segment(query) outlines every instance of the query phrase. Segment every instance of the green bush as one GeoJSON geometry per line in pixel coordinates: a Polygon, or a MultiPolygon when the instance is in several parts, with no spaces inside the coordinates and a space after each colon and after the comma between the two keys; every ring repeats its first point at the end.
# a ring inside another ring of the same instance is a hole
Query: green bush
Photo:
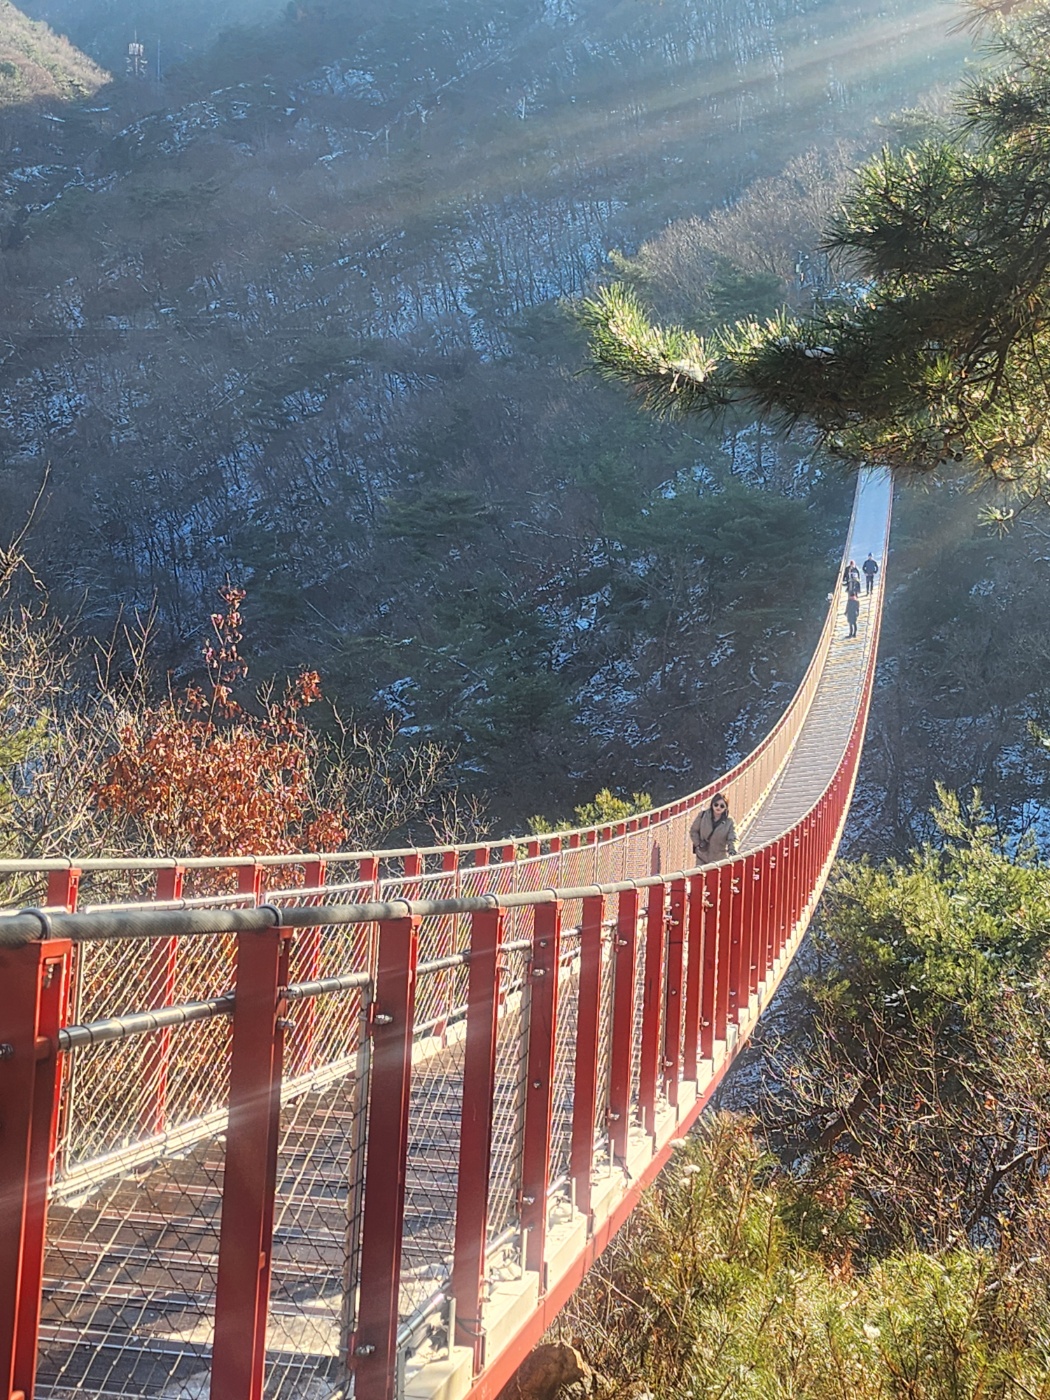
{"type": "Polygon", "coordinates": [[[683,1147],[571,1304],[561,1328],[581,1342],[593,1365],[614,1384],[642,1381],[654,1396],[746,1400],[1010,1400],[1050,1396],[1050,1379],[1039,1343],[1050,1320],[1045,1294],[1019,1280],[993,1252],[964,1248],[933,1257],[914,1249],[897,1252],[861,1277],[837,1238],[831,1253],[807,1245],[797,1230],[799,1187],[758,1145],[747,1122],[724,1114],[683,1147]]]}

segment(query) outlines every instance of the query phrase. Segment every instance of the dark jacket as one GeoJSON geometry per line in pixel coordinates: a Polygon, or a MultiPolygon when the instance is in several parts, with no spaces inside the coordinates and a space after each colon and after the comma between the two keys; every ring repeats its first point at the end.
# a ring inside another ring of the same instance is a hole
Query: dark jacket
{"type": "Polygon", "coordinates": [[[710,807],[702,810],[693,821],[690,828],[690,839],[693,850],[700,863],[713,863],[737,854],[735,825],[728,812],[716,823],[710,807]]]}
{"type": "Polygon", "coordinates": [[[846,603],[845,610],[845,615],[847,620],[851,625],[855,624],[859,616],[860,608],[860,604],[859,599],[856,594],[851,593],[846,603]]]}
{"type": "Polygon", "coordinates": [[[879,566],[873,558],[868,558],[863,563],[861,567],[865,575],[872,577],[878,572],[879,566]]]}

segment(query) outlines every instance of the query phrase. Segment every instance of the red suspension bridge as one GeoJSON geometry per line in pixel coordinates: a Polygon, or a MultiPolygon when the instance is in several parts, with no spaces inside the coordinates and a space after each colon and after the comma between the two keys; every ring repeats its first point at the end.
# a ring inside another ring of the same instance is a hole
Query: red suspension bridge
{"type": "MultiPolygon", "coordinates": [[[[769,1001],[809,922],[836,853],[855,781],[869,707],[881,612],[881,589],[863,600],[858,639],[847,638],[837,578],[822,635],[797,694],[767,739],[716,785],[618,824],[547,836],[447,848],[207,860],[0,862],[6,904],[39,904],[0,917],[0,1396],[12,1400],[124,1397],[314,1400],[488,1400],[508,1381],[693,1123],[769,1001]],[[689,851],[688,824],[717,788],[727,791],[741,837],[738,857],[698,870],[689,851]]],[[[859,483],[845,553],[886,552],[892,491],[886,477],[870,472],[859,483]]]]}

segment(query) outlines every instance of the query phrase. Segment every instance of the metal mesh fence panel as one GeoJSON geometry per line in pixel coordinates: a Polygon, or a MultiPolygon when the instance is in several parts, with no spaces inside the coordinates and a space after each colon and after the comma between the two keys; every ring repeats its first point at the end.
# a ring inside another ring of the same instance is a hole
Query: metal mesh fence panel
{"type": "Polygon", "coordinates": [[[637,940],[634,988],[634,1014],[631,1077],[631,1086],[629,1112],[632,1125],[640,1122],[640,1079],[642,1048],[642,1033],[645,989],[645,943],[644,927],[637,940]]]}
{"type": "Polygon", "coordinates": [[[550,1163],[550,1182],[554,1183],[567,1174],[569,1167],[572,1131],[572,1117],[575,1081],[576,1045],[579,1003],[579,981],[580,971],[579,936],[573,931],[563,936],[561,973],[559,980],[552,1103],[550,1163]]]}
{"type": "Polygon", "coordinates": [[[519,862],[519,869],[517,885],[519,892],[530,893],[555,887],[558,883],[559,867],[559,853],[548,852],[544,854],[525,858],[519,862]]]}
{"type": "MultiPolygon", "coordinates": [[[[182,1387],[209,1375],[212,1338],[223,1163],[223,1140],[214,1136],[187,1146],[180,1155],[141,1164],[134,1173],[119,1172],[105,1160],[59,1181],[55,1188],[48,1221],[38,1394],[53,1400],[92,1396],[165,1397],[183,1394],[182,1387]]],[[[228,1091],[229,1024],[223,1019],[180,1029],[175,1034],[195,1043],[186,1055],[207,1055],[216,1099],[224,1099],[228,1091]]],[[[113,1082],[127,1048],[119,1042],[74,1054],[86,1064],[110,1061],[100,1082],[113,1082]]],[[[106,1123],[114,1121],[107,1104],[106,1123]]]]}
{"type": "Polygon", "coordinates": [[[559,874],[557,884],[567,888],[579,887],[588,881],[589,873],[586,869],[589,852],[584,848],[577,846],[562,850],[559,874]]]}
{"type": "Polygon", "coordinates": [[[492,1152],[490,1178],[488,1236],[490,1243],[506,1232],[520,1217],[520,1201],[527,1060],[527,1041],[529,1008],[528,949],[504,949],[501,955],[502,966],[493,1110],[492,1152]]]}
{"type": "Polygon", "coordinates": [[[625,838],[619,837],[604,841],[595,848],[595,883],[613,883],[623,878],[624,868],[625,838]]]}
{"type": "MultiPolygon", "coordinates": [[[[466,1044],[458,1006],[451,1010],[455,1025],[418,1042],[413,1061],[409,1117],[409,1141],[399,1312],[403,1320],[413,1316],[447,1280],[451,1271],[455,1231],[456,1183],[458,1179],[463,1084],[466,1044]]],[[[416,998],[416,1020],[434,1006],[434,988],[444,986],[443,998],[466,1005],[466,965],[429,972],[421,966],[416,998]]]]}
{"type": "Polygon", "coordinates": [[[348,1040],[357,1040],[355,1052],[348,1042],[338,1062],[349,1066],[344,1072],[287,1101],[282,1108],[274,1223],[273,1256],[267,1348],[268,1396],[291,1400],[317,1395],[327,1397],[343,1378],[356,1298],[364,1159],[364,1110],[367,1068],[365,1048],[356,1030],[362,1023],[362,1001],[357,993],[330,999],[343,1005],[348,1040]]]}
{"type": "MultiPolygon", "coordinates": [[[[453,1253],[465,1044],[463,1036],[453,1035],[443,1044],[435,1038],[419,1044],[412,1068],[400,1303],[399,1310],[402,1320],[411,1316],[449,1278],[453,1253]]],[[[419,979],[424,988],[434,974],[425,974],[419,979]]]]}
{"type": "MultiPolygon", "coordinates": [[[[603,930],[599,1014],[597,1072],[597,1093],[595,1103],[594,1138],[596,1146],[608,1157],[609,1130],[609,1102],[615,954],[615,932],[607,927],[603,930]]],[[[601,1166],[596,1152],[595,1167],[601,1166]]]]}
{"type": "MultiPolygon", "coordinates": [[[[308,998],[292,1006],[289,1013],[291,1025],[285,1041],[285,1071],[293,1086],[307,1088],[326,1072],[346,1071],[353,1065],[359,1046],[358,1008],[353,997],[324,995],[308,998]]],[[[341,925],[309,932],[294,944],[290,964],[290,982],[295,983],[368,972],[372,966],[373,925],[341,925]]]]}
{"type": "MultiPolygon", "coordinates": [[[[107,1046],[106,1052],[71,1056],[64,1076],[60,1114],[59,1158],[67,1172],[99,1156],[148,1141],[171,1128],[202,1117],[220,1108],[225,1101],[214,1070],[217,1030],[214,1023],[202,1022],[177,1034],[167,1031],[107,1046]]],[[[164,939],[82,945],[77,951],[71,1022],[80,1024],[109,1016],[205,999],[228,992],[233,980],[233,938],[222,936],[196,940],[164,939]]]]}

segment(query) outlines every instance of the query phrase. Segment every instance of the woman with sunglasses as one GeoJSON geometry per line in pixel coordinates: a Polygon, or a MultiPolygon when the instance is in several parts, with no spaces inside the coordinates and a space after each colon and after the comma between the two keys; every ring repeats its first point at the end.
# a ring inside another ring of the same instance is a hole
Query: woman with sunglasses
{"type": "Polygon", "coordinates": [[[698,864],[712,863],[737,855],[735,824],[729,814],[727,799],[722,793],[715,793],[708,808],[703,809],[692,822],[690,829],[690,840],[698,864]]]}

